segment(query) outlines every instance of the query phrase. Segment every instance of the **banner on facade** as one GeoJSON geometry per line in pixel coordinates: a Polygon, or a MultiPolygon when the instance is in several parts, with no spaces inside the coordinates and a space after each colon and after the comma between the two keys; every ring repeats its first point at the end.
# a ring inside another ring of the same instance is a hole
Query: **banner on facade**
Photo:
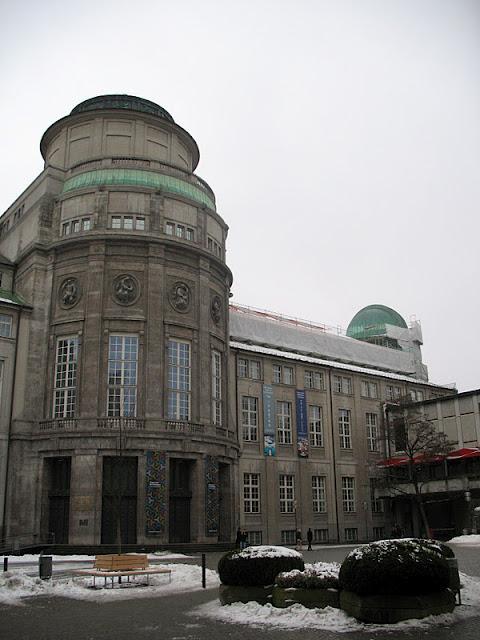
{"type": "Polygon", "coordinates": [[[219,467],[218,458],[206,455],[205,460],[205,521],[206,525],[205,527],[207,536],[213,536],[218,535],[219,523],[219,467]]]}
{"type": "Polygon", "coordinates": [[[146,534],[160,534],[165,532],[166,528],[167,504],[166,467],[166,453],[158,451],[146,451],[146,485],[145,502],[146,534]]]}
{"type": "Polygon", "coordinates": [[[273,394],[273,386],[264,384],[263,387],[263,412],[264,434],[264,456],[275,456],[276,451],[275,442],[275,410],[273,394]]]}
{"type": "Polygon", "coordinates": [[[296,390],[296,411],[297,433],[297,449],[299,457],[308,457],[309,453],[308,426],[306,398],[305,390],[296,390]]]}

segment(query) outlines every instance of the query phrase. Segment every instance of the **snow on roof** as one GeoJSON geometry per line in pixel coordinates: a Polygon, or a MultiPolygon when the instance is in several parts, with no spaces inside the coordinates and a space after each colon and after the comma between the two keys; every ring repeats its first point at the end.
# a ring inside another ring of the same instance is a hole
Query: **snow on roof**
{"type": "Polygon", "coordinates": [[[349,365],[320,358],[302,355],[298,353],[248,344],[238,341],[230,340],[230,347],[259,354],[314,364],[331,367],[337,369],[360,373],[364,375],[372,375],[394,380],[420,384],[431,387],[443,387],[439,385],[409,376],[397,374],[361,366],[349,365]]]}
{"type": "Polygon", "coordinates": [[[291,352],[308,354],[329,360],[339,361],[346,364],[357,365],[390,371],[409,376],[415,375],[416,368],[413,355],[406,351],[386,348],[351,338],[337,335],[313,328],[307,328],[256,314],[230,308],[230,337],[233,342],[249,342],[273,348],[281,348],[291,352]]]}

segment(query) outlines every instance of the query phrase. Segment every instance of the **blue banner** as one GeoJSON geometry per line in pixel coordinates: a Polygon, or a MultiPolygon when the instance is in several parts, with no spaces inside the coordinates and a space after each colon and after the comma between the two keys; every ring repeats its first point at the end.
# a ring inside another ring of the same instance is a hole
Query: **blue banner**
{"type": "Polygon", "coordinates": [[[276,451],[275,442],[275,408],[273,394],[273,385],[263,385],[263,399],[264,445],[264,455],[269,456],[275,456],[276,451]]]}
{"type": "Polygon", "coordinates": [[[296,390],[296,410],[297,432],[297,449],[299,457],[308,457],[309,453],[308,426],[306,399],[305,390],[296,390]]]}

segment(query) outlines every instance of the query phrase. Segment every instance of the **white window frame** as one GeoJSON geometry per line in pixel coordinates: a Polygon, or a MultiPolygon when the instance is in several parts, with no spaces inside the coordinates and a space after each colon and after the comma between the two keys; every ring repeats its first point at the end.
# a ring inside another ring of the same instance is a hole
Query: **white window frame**
{"type": "Polygon", "coordinates": [[[304,370],[304,385],[306,389],[311,389],[324,390],[324,381],[323,372],[308,370],[304,370]]]}
{"type": "Polygon", "coordinates": [[[350,476],[342,476],[342,497],[343,513],[356,513],[355,487],[355,478],[350,476]]]}
{"type": "Polygon", "coordinates": [[[247,358],[243,357],[239,357],[237,371],[238,377],[259,380],[261,379],[261,372],[260,361],[247,358]]]}
{"type": "Polygon", "coordinates": [[[340,448],[346,450],[352,450],[351,421],[351,411],[348,409],[342,409],[338,409],[338,424],[339,430],[340,448]]]}
{"type": "Polygon", "coordinates": [[[127,334],[113,333],[109,335],[108,358],[108,372],[107,413],[108,417],[135,417],[137,413],[138,371],[139,347],[139,338],[137,334],[127,334]],[[121,346],[119,350],[113,347],[117,344],[121,346]],[[114,357],[119,352],[120,358],[114,357]]]}
{"type": "Polygon", "coordinates": [[[321,406],[317,405],[309,405],[308,408],[309,432],[309,438],[310,446],[315,447],[324,447],[323,420],[323,410],[321,406]]]}
{"type": "Polygon", "coordinates": [[[13,316],[6,314],[0,314],[0,337],[12,338],[13,316]]]}
{"type": "Polygon", "coordinates": [[[290,514],[295,513],[295,479],[293,474],[279,474],[279,489],[280,509],[280,513],[285,514],[290,514]]]}
{"type": "Polygon", "coordinates": [[[347,395],[351,395],[353,390],[352,379],[349,377],[337,375],[333,375],[333,389],[335,393],[339,393],[347,395]]]}
{"type": "Polygon", "coordinates": [[[258,514],[261,512],[260,505],[260,473],[244,473],[243,490],[243,507],[244,513],[253,514],[258,514]]]}
{"type": "Polygon", "coordinates": [[[364,397],[374,399],[378,398],[378,387],[377,383],[367,380],[361,380],[361,395],[364,397]]]}
{"type": "Polygon", "coordinates": [[[365,413],[367,440],[367,448],[369,452],[378,452],[378,414],[370,412],[365,413]]]}
{"type": "Polygon", "coordinates": [[[242,396],[241,398],[242,426],[243,440],[247,442],[254,442],[258,441],[258,398],[253,396],[242,396]]]}
{"type": "Polygon", "coordinates": [[[191,370],[192,366],[191,351],[191,342],[175,338],[169,338],[167,345],[167,415],[169,420],[186,421],[190,421],[191,417],[191,370]]]}
{"type": "Polygon", "coordinates": [[[326,513],[327,509],[326,502],[326,477],[319,475],[312,475],[312,505],[313,513],[326,513]]]}
{"type": "Polygon", "coordinates": [[[54,419],[73,418],[76,412],[77,388],[78,354],[78,336],[63,336],[56,339],[54,382],[52,414],[54,419]]]}
{"type": "Polygon", "coordinates": [[[276,407],[277,429],[278,443],[281,445],[288,445],[292,444],[292,403],[287,401],[280,401],[276,400],[276,407]]]}

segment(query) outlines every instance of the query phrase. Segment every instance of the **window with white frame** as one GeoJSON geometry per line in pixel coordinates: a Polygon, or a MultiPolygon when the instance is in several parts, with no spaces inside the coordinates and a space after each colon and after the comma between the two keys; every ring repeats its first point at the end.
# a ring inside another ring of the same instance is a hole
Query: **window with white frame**
{"type": "Polygon", "coordinates": [[[248,544],[254,546],[261,545],[262,543],[262,531],[248,531],[247,534],[247,538],[248,544]]]}
{"type": "Polygon", "coordinates": [[[273,364],[273,382],[276,384],[281,384],[294,385],[294,371],[293,367],[283,365],[273,364]]]}
{"type": "Polygon", "coordinates": [[[315,405],[309,405],[308,409],[309,425],[309,442],[312,447],[323,447],[324,443],[323,432],[322,407],[315,405]]]}
{"type": "Polygon", "coordinates": [[[344,529],[344,537],[345,541],[350,542],[356,542],[358,539],[358,529],[353,527],[349,527],[344,529]]]}
{"type": "Polygon", "coordinates": [[[244,482],[243,486],[244,498],[244,513],[260,513],[260,475],[257,473],[244,473],[244,482]]]}
{"type": "Polygon", "coordinates": [[[296,531],[294,530],[282,530],[281,533],[281,544],[284,545],[292,545],[296,544],[296,531]]]}
{"type": "Polygon", "coordinates": [[[127,215],[112,215],[110,218],[110,229],[121,229],[129,231],[134,230],[142,231],[145,230],[145,216],[127,215]]]}
{"type": "Polygon", "coordinates": [[[378,397],[378,387],[377,383],[366,380],[361,380],[361,394],[363,397],[370,398],[374,399],[378,397]]]}
{"type": "Polygon", "coordinates": [[[68,235],[82,231],[89,231],[92,227],[91,217],[82,217],[84,218],[74,219],[62,222],[61,229],[61,235],[64,236],[68,235]]]}
{"type": "Polygon", "coordinates": [[[352,394],[352,381],[350,377],[341,376],[337,375],[333,375],[333,390],[337,393],[348,394],[348,395],[352,394]]]}
{"type": "Polygon", "coordinates": [[[376,413],[371,413],[367,412],[366,415],[367,446],[369,452],[374,452],[378,451],[378,417],[376,413]]]}
{"type": "Polygon", "coordinates": [[[343,476],[342,479],[342,497],[343,511],[346,513],[352,513],[356,511],[355,498],[355,479],[352,477],[347,477],[343,476]]]}
{"type": "Polygon", "coordinates": [[[260,379],[261,376],[260,371],[260,363],[258,360],[254,360],[245,358],[238,358],[238,376],[244,378],[256,379],[260,379]]]}
{"type": "Polygon", "coordinates": [[[338,409],[338,422],[339,428],[340,448],[342,449],[352,449],[351,428],[351,411],[346,409],[338,409]]]}
{"type": "Polygon", "coordinates": [[[313,389],[324,390],[324,381],[323,372],[317,371],[305,370],[304,375],[304,385],[306,389],[313,389]]]}
{"type": "Polygon", "coordinates": [[[109,335],[108,373],[108,388],[107,415],[113,417],[121,416],[130,417],[136,416],[137,400],[138,342],[138,336],[132,335],[109,335]]]}
{"type": "Polygon", "coordinates": [[[376,478],[370,478],[369,481],[370,487],[371,509],[372,513],[383,513],[384,507],[383,499],[377,497],[377,482],[376,478]]]}
{"type": "Polygon", "coordinates": [[[401,396],[401,389],[399,386],[393,385],[386,385],[386,399],[389,401],[394,401],[398,400],[401,396]]]}
{"type": "Polygon", "coordinates": [[[12,316],[5,314],[0,314],[0,337],[11,337],[12,333],[12,316]]]}
{"type": "Polygon", "coordinates": [[[329,541],[329,533],[328,529],[322,528],[324,529],[314,529],[313,532],[313,541],[314,543],[327,542],[329,541]]]}
{"type": "Polygon", "coordinates": [[[65,337],[57,339],[56,352],[55,376],[53,418],[70,418],[75,416],[77,388],[78,337],[65,337]]]}
{"type": "Polygon", "coordinates": [[[253,442],[258,440],[258,400],[256,397],[246,396],[242,396],[241,400],[242,420],[243,440],[253,442]]]}
{"type": "Polygon", "coordinates": [[[294,476],[289,474],[280,474],[279,479],[280,513],[295,513],[295,493],[294,476]]]}
{"type": "Polygon", "coordinates": [[[216,257],[221,258],[222,256],[222,248],[220,244],[210,236],[208,236],[207,241],[207,246],[208,250],[212,252],[216,257]]]}
{"type": "Polygon", "coordinates": [[[212,354],[212,412],[213,424],[220,427],[222,424],[222,366],[221,353],[213,349],[212,354]]]}
{"type": "Polygon", "coordinates": [[[312,476],[312,495],[313,513],[325,513],[327,509],[326,508],[326,480],[324,476],[312,476]]]}
{"type": "Polygon", "coordinates": [[[279,444],[292,444],[292,433],[291,410],[291,403],[284,401],[276,401],[277,417],[277,432],[279,444]]]}
{"type": "Polygon", "coordinates": [[[181,340],[171,339],[168,341],[167,398],[167,414],[169,419],[186,421],[190,420],[191,395],[191,346],[189,342],[181,340]]]}
{"type": "Polygon", "coordinates": [[[412,401],[416,402],[423,401],[424,399],[424,392],[421,390],[412,389],[411,391],[410,389],[410,394],[412,401]]]}
{"type": "Polygon", "coordinates": [[[171,222],[173,221],[165,221],[165,231],[166,235],[173,236],[180,239],[184,239],[189,241],[193,241],[195,236],[195,232],[194,228],[187,225],[171,222]]]}

